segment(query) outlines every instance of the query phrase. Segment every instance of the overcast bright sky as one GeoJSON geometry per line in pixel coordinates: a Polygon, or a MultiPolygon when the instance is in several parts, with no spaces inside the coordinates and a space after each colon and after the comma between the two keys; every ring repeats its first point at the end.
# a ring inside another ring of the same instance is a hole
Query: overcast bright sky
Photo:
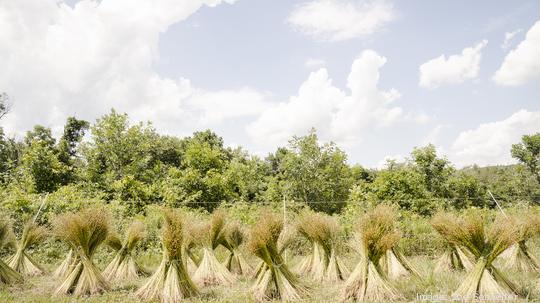
{"type": "Polygon", "coordinates": [[[348,154],[350,162],[375,167],[388,158],[406,157],[413,147],[432,143],[459,166],[476,163],[482,165],[511,163],[509,148],[523,135],[540,131],[540,1],[387,1],[319,0],[311,1],[261,0],[108,0],[97,1],[20,0],[0,0],[0,91],[8,92],[13,104],[12,112],[1,123],[8,133],[19,136],[36,124],[49,125],[58,135],[68,115],[93,121],[113,108],[129,114],[133,121],[150,120],[161,133],[183,136],[209,127],[223,137],[229,146],[241,145],[253,153],[264,155],[285,144],[292,135],[303,135],[314,126],[323,141],[336,141],[348,154]]]}

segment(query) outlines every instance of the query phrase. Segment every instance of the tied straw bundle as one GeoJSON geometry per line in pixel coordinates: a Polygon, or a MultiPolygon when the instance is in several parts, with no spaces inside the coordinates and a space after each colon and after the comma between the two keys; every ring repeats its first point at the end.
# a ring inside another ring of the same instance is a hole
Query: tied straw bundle
{"type": "Polygon", "coordinates": [[[168,210],[163,213],[165,221],[162,238],[163,244],[163,256],[162,261],[156,271],[140,289],[135,293],[138,297],[144,300],[158,300],[164,303],[176,303],[190,297],[199,296],[199,291],[191,279],[186,268],[183,254],[185,250],[184,244],[185,232],[185,220],[183,216],[179,211],[173,210],[168,210]]]}
{"type": "Polygon", "coordinates": [[[475,263],[454,294],[466,301],[474,301],[480,298],[515,298],[518,294],[517,287],[501,272],[494,266],[493,262],[502,252],[515,243],[519,232],[515,223],[510,219],[500,216],[490,223],[486,223],[481,213],[474,211],[459,217],[446,213],[438,213],[432,220],[432,224],[446,240],[455,245],[465,247],[474,257],[475,263]]]}
{"type": "Polygon", "coordinates": [[[58,216],[54,222],[54,231],[58,237],[68,243],[73,251],[77,256],[69,267],[67,274],[63,277],[61,283],[54,293],[59,294],[73,294],[77,296],[97,294],[108,290],[110,287],[99,270],[93,262],[92,259],[99,246],[106,240],[110,230],[111,222],[109,213],[104,208],[88,208],[76,213],[69,213],[58,216]]]}
{"type": "Polygon", "coordinates": [[[266,212],[260,218],[257,224],[252,228],[250,241],[248,246],[251,252],[261,259],[263,263],[259,268],[256,280],[252,288],[252,292],[256,300],[260,301],[274,299],[279,299],[283,301],[290,301],[299,299],[307,295],[308,289],[301,282],[288,268],[282,254],[290,242],[290,237],[283,232],[283,223],[280,219],[270,212],[266,212]]]}
{"type": "Polygon", "coordinates": [[[232,285],[236,280],[235,276],[216,258],[214,250],[218,248],[221,245],[226,245],[225,232],[225,217],[224,213],[220,211],[213,212],[210,223],[203,225],[200,229],[196,239],[202,247],[203,255],[199,265],[194,274],[193,279],[195,283],[201,286],[216,285],[232,285]]]}
{"type": "Polygon", "coordinates": [[[46,229],[29,220],[24,226],[22,234],[20,239],[16,245],[17,248],[15,254],[10,257],[7,262],[10,267],[24,276],[35,276],[44,274],[44,269],[28,254],[27,250],[32,246],[40,242],[45,237],[47,233],[46,229]]]}
{"type": "Polygon", "coordinates": [[[124,241],[122,242],[118,236],[114,234],[109,235],[107,239],[107,243],[109,246],[117,251],[116,255],[103,272],[103,276],[110,281],[121,281],[137,279],[141,276],[145,276],[148,274],[136,261],[133,255],[133,252],[140,241],[145,237],[146,233],[144,224],[140,221],[135,221],[129,227],[124,241]]]}
{"type": "MultiPolygon", "coordinates": [[[[24,281],[23,280],[23,276],[19,273],[7,265],[4,261],[0,259],[0,285],[10,285],[24,281]]],[[[0,214],[0,249],[13,245],[14,237],[12,228],[11,223],[7,218],[0,214]]]]}
{"type": "Polygon", "coordinates": [[[384,205],[380,205],[366,214],[360,221],[357,232],[356,240],[357,249],[360,253],[360,260],[348,279],[343,290],[343,300],[366,301],[395,301],[403,298],[403,295],[395,289],[387,279],[386,275],[380,265],[380,259],[384,257],[388,251],[398,242],[400,235],[394,226],[395,216],[393,210],[389,207],[384,205]]]}

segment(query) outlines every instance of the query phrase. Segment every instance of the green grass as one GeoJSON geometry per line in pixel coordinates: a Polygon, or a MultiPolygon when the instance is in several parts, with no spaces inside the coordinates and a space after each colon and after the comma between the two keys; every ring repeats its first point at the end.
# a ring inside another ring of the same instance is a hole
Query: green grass
{"type": "MultiPolygon", "coordinates": [[[[49,303],[90,302],[100,303],[111,302],[141,302],[133,294],[144,281],[144,278],[115,285],[111,291],[102,295],[84,298],[79,298],[67,296],[53,296],[52,294],[58,281],[48,275],[27,279],[24,284],[0,289],[0,302],[24,302],[49,303]]],[[[431,274],[435,261],[435,257],[421,256],[415,256],[410,259],[422,273],[422,279],[412,278],[402,278],[394,284],[405,294],[407,301],[414,301],[418,294],[439,294],[450,295],[458,286],[464,277],[464,273],[431,274]]],[[[201,289],[201,297],[187,300],[184,302],[254,302],[249,292],[251,286],[253,282],[250,278],[241,278],[231,287],[207,287],[201,289]]],[[[521,287],[524,293],[528,294],[529,298],[516,301],[514,302],[540,302],[540,291],[537,286],[540,278],[540,274],[525,274],[512,271],[507,271],[508,276],[521,287]]],[[[337,302],[340,298],[340,293],[343,282],[329,285],[316,283],[312,281],[307,281],[312,290],[311,297],[298,302],[337,302]]],[[[159,255],[143,255],[140,259],[141,263],[152,270],[159,264],[159,255]]],[[[357,255],[350,255],[344,260],[350,268],[357,262],[357,255]]],[[[290,262],[295,263],[300,259],[296,257],[291,258],[289,253],[290,262]]],[[[255,264],[256,260],[251,255],[247,262],[255,264]]],[[[533,252],[538,256],[540,251],[539,247],[534,247],[533,252]]],[[[224,254],[221,253],[217,255],[220,260],[224,260],[224,254]]],[[[50,272],[54,268],[54,264],[46,267],[50,272]]],[[[98,264],[103,267],[106,259],[98,264]]]]}

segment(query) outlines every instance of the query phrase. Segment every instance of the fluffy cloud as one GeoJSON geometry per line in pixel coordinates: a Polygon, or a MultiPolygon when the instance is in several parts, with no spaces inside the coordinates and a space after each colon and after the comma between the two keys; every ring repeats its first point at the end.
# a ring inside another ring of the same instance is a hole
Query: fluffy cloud
{"type": "Polygon", "coordinates": [[[506,32],[505,35],[503,43],[501,46],[502,49],[508,49],[511,45],[512,40],[520,33],[522,32],[522,29],[517,29],[517,30],[510,32],[506,32]]]}
{"type": "Polygon", "coordinates": [[[502,64],[493,77],[493,79],[497,84],[514,86],[524,84],[534,79],[540,79],[540,21],[537,21],[528,31],[525,38],[515,49],[511,50],[505,58],[502,64]]]}
{"type": "Polygon", "coordinates": [[[28,129],[34,124],[38,123],[53,127],[58,132],[67,116],[74,115],[91,121],[112,107],[127,112],[136,119],[151,120],[161,130],[182,134],[191,131],[194,126],[218,123],[224,119],[255,114],[265,109],[264,95],[248,88],[218,91],[208,91],[195,87],[186,79],[172,79],[160,76],[151,68],[158,58],[158,42],[160,33],[164,32],[173,24],[184,20],[203,6],[213,6],[223,3],[233,3],[233,0],[187,0],[183,1],[165,0],[152,1],[140,0],[82,0],[72,8],[63,2],[55,0],[19,0],[0,2],[0,81],[0,88],[9,94],[14,103],[13,112],[3,121],[7,130],[15,133],[28,129]]]}
{"type": "Polygon", "coordinates": [[[401,107],[391,105],[400,95],[395,89],[385,90],[380,90],[378,84],[380,75],[378,70],[386,63],[386,59],[371,50],[365,50],[353,63],[347,81],[348,92],[336,87],[329,76],[327,70],[323,68],[311,73],[308,78],[300,87],[297,95],[290,97],[288,101],[280,103],[264,111],[256,121],[248,126],[247,131],[255,142],[261,145],[268,145],[273,146],[284,143],[293,135],[304,134],[314,126],[323,140],[332,140],[347,146],[359,140],[364,129],[373,126],[387,126],[401,120],[423,121],[424,117],[418,118],[415,114],[404,113],[401,107]]]}
{"type": "Polygon", "coordinates": [[[459,166],[476,164],[481,165],[508,164],[514,162],[511,157],[510,151],[511,145],[520,141],[522,135],[534,133],[540,131],[540,111],[534,111],[520,110],[506,119],[500,121],[482,124],[475,129],[468,130],[461,133],[453,143],[449,152],[449,158],[459,166]]]}
{"type": "Polygon", "coordinates": [[[387,23],[394,19],[394,15],[393,6],[385,1],[380,0],[366,1],[334,0],[316,0],[303,3],[296,7],[289,17],[288,22],[302,32],[322,40],[337,41],[367,36],[374,33],[387,23]]]}
{"type": "Polygon", "coordinates": [[[428,88],[433,89],[445,84],[457,84],[477,77],[480,69],[481,53],[482,49],[487,45],[487,41],[485,40],[473,46],[463,49],[462,53],[458,55],[452,55],[447,58],[444,54],[436,58],[430,60],[424,63],[419,67],[420,73],[420,78],[419,85],[428,88]]]}

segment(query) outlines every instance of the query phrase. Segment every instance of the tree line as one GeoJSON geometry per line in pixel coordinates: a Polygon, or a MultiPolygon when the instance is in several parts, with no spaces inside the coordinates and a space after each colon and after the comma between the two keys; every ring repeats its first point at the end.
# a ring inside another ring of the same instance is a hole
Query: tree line
{"type": "MultiPolygon", "coordinates": [[[[106,201],[118,201],[126,206],[132,214],[144,212],[146,205],[158,203],[173,207],[183,206],[198,207],[211,211],[224,202],[241,202],[255,203],[293,201],[304,203],[315,210],[330,213],[340,212],[348,203],[376,204],[385,201],[394,202],[404,209],[427,215],[441,208],[494,207],[494,203],[487,191],[491,190],[502,203],[537,203],[540,199],[540,133],[525,136],[512,147],[511,154],[519,161],[518,165],[482,167],[473,166],[458,170],[445,158],[438,155],[433,145],[414,148],[405,162],[389,161],[384,169],[369,169],[357,164],[349,165],[346,153],[333,143],[320,143],[315,130],[304,136],[292,137],[287,146],[281,147],[264,157],[253,156],[243,149],[226,147],[222,138],[210,130],[194,132],[191,136],[181,138],[159,134],[150,123],[131,123],[128,115],[112,110],[92,123],[69,116],[59,139],[53,136],[50,128],[39,125],[28,131],[22,140],[10,139],[0,127],[0,200],[14,192],[28,194],[46,194],[61,191],[79,191],[106,201]]],[[[5,96],[0,101],[0,118],[8,112],[7,100],[5,96]]]]}

